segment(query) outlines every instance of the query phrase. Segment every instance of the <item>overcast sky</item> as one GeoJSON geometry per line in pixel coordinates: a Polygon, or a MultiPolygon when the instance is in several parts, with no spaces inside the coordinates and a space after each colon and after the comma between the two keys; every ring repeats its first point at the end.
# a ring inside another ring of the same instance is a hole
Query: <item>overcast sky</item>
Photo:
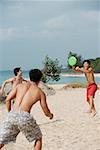
{"type": "Polygon", "coordinates": [[[39,0],[0,0],[0,70],[12,70],[15,66],[20,66],[24,69],[27,70],[31,68],[42,68],[42,62],[47,54],[49,56],[52,58],[58,58],[61,64],[66,65],[67,60],[67,56],[70,50],[82,55],[84,59],[89,58],[95,58],[100,56],[100,49],[99,38],[100,28],[99,30],[100,25],[99,18],[100,20],[99,11],[100,13],[99,6],[99,0],[67,0],[63,1],[51,0],[52,1],[47,0],[43,1],[43,0],[37,1],[39,0]]]}

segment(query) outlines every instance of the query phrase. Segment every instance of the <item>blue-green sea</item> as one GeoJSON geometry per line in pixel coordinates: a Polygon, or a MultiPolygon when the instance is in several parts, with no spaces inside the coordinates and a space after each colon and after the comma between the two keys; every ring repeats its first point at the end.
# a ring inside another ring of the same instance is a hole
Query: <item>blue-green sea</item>
{"type": "MultiPolygon", "coordinates": [[[[61,76],[61,78],[58,82],[54,81],[49,81],[49,83],[57,84],[61,84],[74,83],[78,82],[82,83],[86,83],[86,81],[85,77],[68,76],[69,77],[67,77],[61,76]]],[[[13,72],[11,71],[0,71],[0,86],[3,82],[3,81],[8,79],[12,77],[13,76],[14,76],[13,72]]],[[[28,72],[29,73],[28,71],[23,71],[23,77],[27,79],[28,78],[29,78],[28,72]]],[[[96,83],[100,83],[100,77],[95,77],[96,83]]]]}

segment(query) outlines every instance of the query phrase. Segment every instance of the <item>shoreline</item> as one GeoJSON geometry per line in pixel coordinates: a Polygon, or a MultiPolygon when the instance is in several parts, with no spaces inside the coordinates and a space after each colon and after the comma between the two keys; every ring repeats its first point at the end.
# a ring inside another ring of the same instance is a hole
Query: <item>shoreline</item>
{"type": "MultiPolygon", "coordinates": [[[[76,83],[79,84],[77,83],[84,84],[81,82],[75,82],[73,83],[44,83],[48,86],[62,86],[60,87],[64,86],[76,83]]],[[[29,81],[29,78],[26,78],[24,79],[29,81]]],[[[98,83],[96,84],[100,86],[100,83],[98,83]]],[[[66,75],[65,76],[66,78],[66,75]]],[[[73,76],[73,75],[72,74],[72,76],[73,76]]],[[[80,75],[80,77],[81,77],[81,76],[80,75]]]]}
{"type": "MultiPolygon", "coordinates": [[[[83,73],[79,74],[74,74],[70,73],[72,74],[66,73],[61,73],[61,76],[66,77],[85,77],[85,75],[83,73]]],[[[94,73],[95,78],[96,77],[100,77],[100,73],[94,73]]]]}

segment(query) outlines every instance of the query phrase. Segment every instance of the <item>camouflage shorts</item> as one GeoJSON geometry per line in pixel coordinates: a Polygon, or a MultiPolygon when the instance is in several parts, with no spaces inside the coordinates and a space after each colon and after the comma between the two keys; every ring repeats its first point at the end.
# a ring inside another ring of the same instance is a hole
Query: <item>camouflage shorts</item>
{"type": "Polygon", "coordinates": [[[21,132],[23,133],[29,142],[33,142],[32,141],[40,139],[42,136],[41,130],[40,129],[36,122],[30,113],[22,111],[14,112],[16,111],[13,111],[9,112],[9,113],[6,119],[0,127],[0,144],[6,144],[12,141],[15,142],[16,140],[17,135],[21,132]]]}

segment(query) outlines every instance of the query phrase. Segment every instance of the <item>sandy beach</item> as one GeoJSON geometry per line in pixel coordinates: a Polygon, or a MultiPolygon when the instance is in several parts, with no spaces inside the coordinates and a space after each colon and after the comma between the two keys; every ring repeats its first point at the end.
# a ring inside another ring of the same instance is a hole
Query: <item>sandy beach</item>
{"type": "MultiPolygon", "coordinates": [[[[93,150],[100,150],[100,111],[99,90],[96,92],[95,101],[96,108],[98,113],[97,114],[94,118],[89,114],[86,113],[88,106],[85,99],[85,88],[81,89],[82,88],[76,89],[71,89],[65,90],[61,88],[65,85],[52,85],[55,89],[56,90],[56,94],[51,96],[47,96],[47,101],[50,108],[54,114],[54,119],[50,120],[44,116],[44,115],[40,108],[39,103],[35,105],[33,110],[32,108],[32,113],[37,121],[38,125],[39,124],[43,134],[43,146],[42,150],[93,150]]],[[[10,143],[3,148],[3,150],[32,150],[33,148],[33,143],[30,144],[21,133],[18,136],[15,144],[10,143]]],[[[0,105],[0,122],[6,117],[7,113],[5,107],[5,105],[0,105]]]]}

